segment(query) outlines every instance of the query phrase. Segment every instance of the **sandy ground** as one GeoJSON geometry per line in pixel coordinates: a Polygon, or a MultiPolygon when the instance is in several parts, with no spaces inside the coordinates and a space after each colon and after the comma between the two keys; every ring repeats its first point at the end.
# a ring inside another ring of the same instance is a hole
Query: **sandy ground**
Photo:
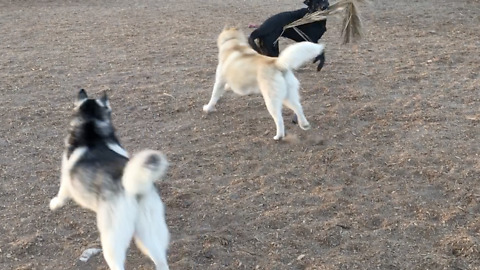
{"type": "MultiPolygon", "coordinates": [[[[291,140],[279,143],[272,140],[276,128],[260,96],[238,97],[230,93],[217,105],[217,112],[205,116],[201,108],[209,99],[214,79],[217,52],[215,39],[225,24],[236,24],[249,33],[248,24],[261,22],[273,13],[302,7],[302,1],[281,0],[129,1],[66,1],[0,0],[0,269],[108,269],[102,256],[98,255],[85,263],[77,260],[85,248],[100,247],[94,214],[71,203],[55,213],[48,210],[48,202],[57,193],[61,155],[75,95],[81,87],[96,96],[107,90],[113,109],[113,121],[120,139],[130,153],[150,147],[164,151],[171,163],[167,179],[157,185],[166,206],[168,224],[172,237],[168,260],[171,269],[463,269],[480,269],[480,131],[480,2],[476,0],[374,1],[368,6],[361,6],[366,32],[365,38],[358,44],[343,46],[339,37],[340,20],[333,18],[328,21],[325,37],[327,62],[321,73],[315,73],[315,65],[308,65],[296,73],[302,84],[303,107],[314,129],[305,131],[289,123],[285,124],[291,140]]],[[[127,258],[127,269],[153,269],[153,264],[132,245],[127,258]]],[[[293,114],[285,111],[286,120],[293,114]]],[[[281,39],[281,47],[289,42],[281,39]]]]}

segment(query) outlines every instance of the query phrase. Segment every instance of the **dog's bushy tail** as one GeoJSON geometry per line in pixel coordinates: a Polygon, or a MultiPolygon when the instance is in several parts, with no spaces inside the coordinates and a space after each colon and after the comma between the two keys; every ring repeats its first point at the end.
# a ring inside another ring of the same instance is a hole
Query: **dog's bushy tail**
{"type": "Polygon", "coordinates": [[[323,44],[318,44],[310,42],[304,41],[289,46],[282,51],[276,61],[276,63],[279,68],[291,70],[297,69],[305,63],[313,59],[323,53],[325,45],[323,44]]]}
{"type": "Polygon", "coordinates": [[[128,194],[135,195],[140,195],[145,193],[151,189],[154,182],[162,178],[166,173],[168,166],[168,162],[165,156],[161,152],[152,150],[144,150],[134,155],[133,159],[130,159],[125,168],[122,178],[122,184],[128,194]]]}

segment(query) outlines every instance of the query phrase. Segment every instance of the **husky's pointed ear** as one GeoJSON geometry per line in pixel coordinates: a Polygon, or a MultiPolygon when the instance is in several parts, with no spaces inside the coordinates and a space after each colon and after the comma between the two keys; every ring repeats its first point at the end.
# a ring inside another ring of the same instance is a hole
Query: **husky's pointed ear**
{"type": "Polygon", "coordinates": [[[88,98],[88,96],[85,90],[84,89],[80,89],[79,93],[78,94],[77,100],[83,100],[88,98]]]}
{"type": "Polygon", "coordinates": [[[108,101],[108,97],[106,91],[105,92],[104,90],[103,95],[101,98],[101,102],[104,104],[106,104],[108,101]]]}
{"type": "Polygon", "coordinates": [[[88,99],[88,97],[86,91],[83,89],[81,89],[78,94],[75,103],[76,106],[80,105],[81,103],[87,99],[88,99]]]}
{"type": "Polygon", "coordinates": [[[100,100],[104,105],[106,107],[110,109],[111,109],[110,105],[106,91],[105,92],[104,90],[103,95],[100,100]]]}

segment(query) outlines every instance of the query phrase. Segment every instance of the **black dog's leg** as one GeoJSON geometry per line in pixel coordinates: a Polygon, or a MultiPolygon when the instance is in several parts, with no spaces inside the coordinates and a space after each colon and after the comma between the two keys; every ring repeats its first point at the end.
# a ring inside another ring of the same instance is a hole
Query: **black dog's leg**
{"type": "Polygon", "coordinates": [[[296,114],[294,114],[294,116],[292,118],[292,123],[294,124],[298,124],[298,118],[296,114]]]}
{"type": "Polygon", "coordinates": [[[261,43],[262,47],[262,54],[272,57],[278,57],[279,55],[279,47],[278,40],[279,36],[274,33],[264,37],[261,43]]]}
{"type": "Polygon", "coordinates": [[[250,35],[248,39],[248,42],[251,47],[256,51],[259,53],[261,53],[261,49],[262,45],[260,45],[260,49],[257,45],[255,41],[255,39],[259,38],[259,41],[261,44],[260,33],[259,29],[255,29],[250,35]]]}
{"type": "Polygon", "coordinates": [[[313,63],[317,63],[315,62],[319,61],[317,68],[317,72],[321,70],[323,68],[325,61],[325,55],[323,51],[322,53],[315,58],[313,62],[313,63]]]}
{"type": "Polygon", "coordinates": [[[278,57],[279,55],[279,46],[278,41],[274,43],[273,46],[273,51],[272,56],[274,57],[278,57]]]}

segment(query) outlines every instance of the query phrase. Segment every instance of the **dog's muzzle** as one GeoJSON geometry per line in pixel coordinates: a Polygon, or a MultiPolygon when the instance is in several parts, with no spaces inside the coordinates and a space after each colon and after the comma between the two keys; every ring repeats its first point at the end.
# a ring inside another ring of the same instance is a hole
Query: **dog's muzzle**
{"type": "Polygon", "coordinates": [[[309,6],[309,11],[310,13],[320,10],[325,10],[329,8],[329,4],[328,2],[326,3],[315,4],[310,7],[309,6]]]}
{"type": "Polygon", "coordinates": [[[321,4],[317,7],[317,11],[319,8],[321,10],[325,10],[329,8],[329,3],[324,3],[326,4],[321,4]]]}

